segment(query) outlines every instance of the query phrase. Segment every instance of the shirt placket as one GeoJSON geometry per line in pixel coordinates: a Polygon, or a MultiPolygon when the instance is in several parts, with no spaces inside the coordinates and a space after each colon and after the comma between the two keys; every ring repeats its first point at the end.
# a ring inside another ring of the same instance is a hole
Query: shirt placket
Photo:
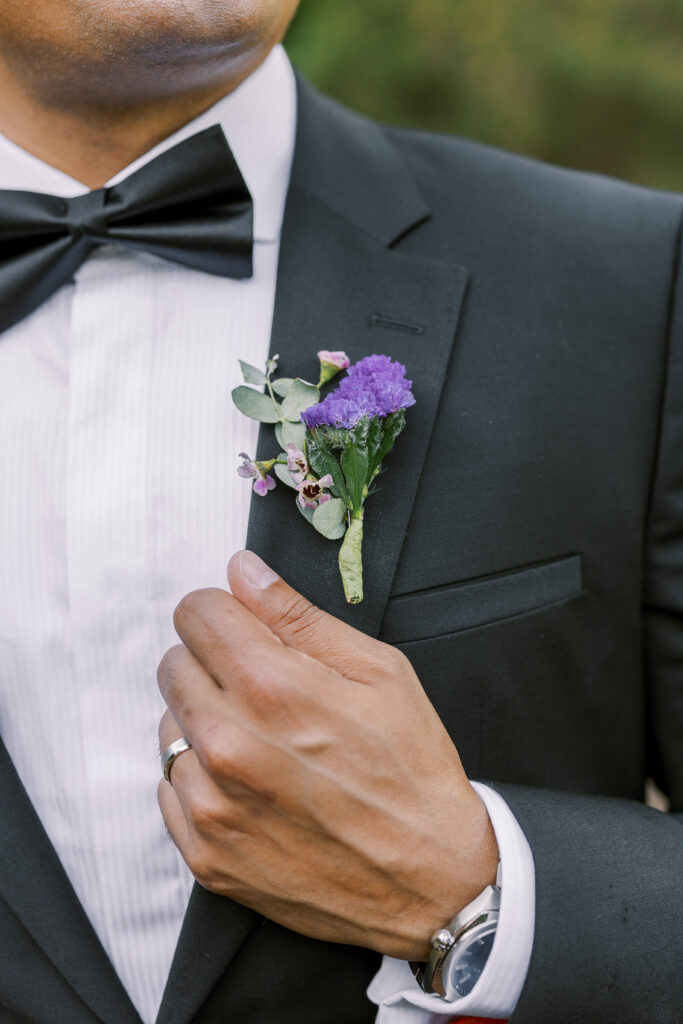
{"type": "Polygon", "coordinates": [[[163,705],[156,690],[155,665],[150,662],[150,563],[147,498],[147,408],[150,397],[150,334],[153,329],[153,298],[144,274],[137,273],[134,256],[104,253],[85,264],[78,273],[73,305],[70,346],[67,478],[68,585],[75,673],[78,682],[80,727],[84,740],[84,813],[90,823],[93,888],[87,893],[87,910],[111,958],[124,980],[139,971],[138,987],[148,992],[150,1005],[157,999],[170,957],[164,947],[175,940],[175,929],[168,929],[164,914],[165,892],[177,877],[177,856],[169,844],[159,843],[159,833],[163,828],[156,801],[157,754],[156,729],[163,705]]]}

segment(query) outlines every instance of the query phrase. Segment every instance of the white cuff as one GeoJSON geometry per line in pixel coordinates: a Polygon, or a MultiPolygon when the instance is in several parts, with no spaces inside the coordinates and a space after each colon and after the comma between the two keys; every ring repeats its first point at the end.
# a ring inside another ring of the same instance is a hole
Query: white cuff
{"type": "Polygon", "coordinates": [[[486,806],[498,843],[500,859],[501,901],[498,924],[491,953],[480,978],[469,995],[450,1002],[440,997],[422,992],[407,962],[384,956],[380,970],[373,979],[367,991],[368,997],[379,1007],[375,1024],[436,1024],[441,1020],[453,1018],[453,1014],[508,1019],[514,1011],[526,978],[533,944],[535,907],[535,872],[531,850],[522,830],[504,799],[488,787],[473,781],[472,785],[486,806]]]}

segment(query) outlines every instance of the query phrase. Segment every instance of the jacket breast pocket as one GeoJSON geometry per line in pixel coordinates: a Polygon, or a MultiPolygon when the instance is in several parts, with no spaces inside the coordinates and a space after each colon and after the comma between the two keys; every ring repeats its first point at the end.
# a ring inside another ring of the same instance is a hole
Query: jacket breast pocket
{"type": "Polygon", "coordinates": [[[524,566],[476,579],[395,596],[389,600],[379,636],[381,640],[395,644],[432,638],[470,629],[538,610],[550,605],[572,599],[582,592],[581,555],[575,554],[539,564],[524,566]]]}

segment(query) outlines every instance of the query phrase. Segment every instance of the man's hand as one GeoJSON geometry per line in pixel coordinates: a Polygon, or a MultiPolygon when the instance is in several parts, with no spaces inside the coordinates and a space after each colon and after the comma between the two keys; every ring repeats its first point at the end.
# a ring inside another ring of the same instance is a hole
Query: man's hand
{"type": "Polygon", "coordinates": [[[158,798],[168,830],[200,884],[248,906],[284,926],[316,938],[359,945],[402,959],[426,959],[430,935],[495,879],[498,851],[486,810],[465,775],[456,750],[406,658],[394,648],[370,638],[315,607],[281,580],[252,552],[241,552],[232,558],[227,571],[232,593],[212,588],[189,593],[177,606],[174,622],[182,643],[170,649],[159,664],[159,686],[169,708],[159,725],[161,750],[184,734],[194,747],[173,762],[172,787],[162,780],[158,798]]]}

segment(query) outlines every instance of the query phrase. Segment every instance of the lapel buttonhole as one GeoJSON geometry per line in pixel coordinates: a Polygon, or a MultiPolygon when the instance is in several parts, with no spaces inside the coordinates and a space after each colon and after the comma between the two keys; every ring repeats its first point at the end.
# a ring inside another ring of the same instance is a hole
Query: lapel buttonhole
{"type": "Polygon", "coordinates": [[[373,313],[368,320],[371,327],[382,327],[400,330],[415,335],[422,335],[425,331],[425,327],[417,323],[384,316],[378,313],[373,313]]]}

